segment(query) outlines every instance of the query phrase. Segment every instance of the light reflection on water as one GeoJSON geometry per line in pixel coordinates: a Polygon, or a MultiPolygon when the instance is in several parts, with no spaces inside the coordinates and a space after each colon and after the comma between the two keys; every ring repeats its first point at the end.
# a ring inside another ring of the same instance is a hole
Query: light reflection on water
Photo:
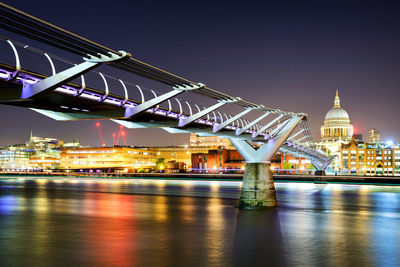
{"type": "Polygon", "coordinates": [[[236,208],[241,182],[224,181],[128,180],[89,180],[35,179],[31,181],[15,179],[0,182],[0,258],[5,266],[18,265],[41,266],[62,265],[121,266],[168,266],[209,265],[216,266],[227,265],[248,266],[257,265],[280,266],[325,266],[355,266],[400,266],[400,186],[351,185],[300,183],[275,183],[280,208],[266,211],[243,211],[236,208]]]}

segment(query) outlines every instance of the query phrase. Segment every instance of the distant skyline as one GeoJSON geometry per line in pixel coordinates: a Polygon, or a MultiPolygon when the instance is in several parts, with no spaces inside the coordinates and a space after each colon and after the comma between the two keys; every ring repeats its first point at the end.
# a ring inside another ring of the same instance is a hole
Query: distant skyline
{"type": "MultiPolygon", "coordinates": [[[[8,4],[95,41],[116,49],[130,52],[137,58],[192,80],[204,82],[211,87],[230,94],[244,97],[253,102],[284,110],[307,113],[315,140],[320,139],[320,129],[327,111],[332,107],[336,89],[339,89],[341,105],[348,113],[357,133],[368,139],[368,129],[375,128],[381,132],[383,140],[400,141],[400,125],[398,117],[400,113],[400,33],[400,4],[395,1],[294,1],[274,2],[264,1],[248,4],[244,2],[224,1],[203,1],[199,2],[177,1],[113,1],[111,5],[95,5],[88,1],[43,1],[38,2],[3,1],[8,4]]],[[[25,142],[32,130],[34,135],[60,138],[66,141],[79,138],[84,145],[100,145],[95,121],[58,122],[27,109],[0,105],[0,146],[25,142]]],[[[128,129],[127,138],[129,144],[142,145],[184,144],[189,142],[188,135],[170,134],[160,129],[128,129]]],[[[105,141],[112,144],[112,132],[118,132],[119,125],[110,121],[102,121],[105,141]]],[[[6,31],[0,29],[0,35],[8,36],[6,31]]]]}

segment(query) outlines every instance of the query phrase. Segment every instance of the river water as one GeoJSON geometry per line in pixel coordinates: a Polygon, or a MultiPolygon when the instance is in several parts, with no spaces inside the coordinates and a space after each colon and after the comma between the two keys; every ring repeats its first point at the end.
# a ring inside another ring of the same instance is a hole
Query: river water
{"type": "Polygon", "coordinates": [[[239,181],[188,181],[139,179],[127,180],[76,179],[72,180],[47,178],[27,180],[16,178],[0,179],[0,266],[249,266],[400,266],[400,186],[353,185],[347,184],[276,183],[279,209],[256,211],[240,210],[236,208],[241,185],[239,181]]]}

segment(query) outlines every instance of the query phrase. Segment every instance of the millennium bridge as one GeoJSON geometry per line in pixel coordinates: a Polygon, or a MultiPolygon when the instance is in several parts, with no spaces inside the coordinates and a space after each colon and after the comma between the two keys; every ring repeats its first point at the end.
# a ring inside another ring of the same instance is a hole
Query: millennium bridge
{"type": "Polygon", "coordinates": [[[24,107],[59,121],[110,119],[128,128],[161,128],[171,133],[188,133],[193,132],[201,136],[216,136],[229,139],[246,161],[239,207],[248,209],[277,206],[273,177],[270,168],[271,159],[279,151],[298,157],[307,157],[316,169],[316,174],[322,175],[333,159],[317,148],[307,121],[307,114],[280,110],[251,102],[239,96],[233,96],[212,88],[201,82],[195,82],[144,62],[137,59],[128,52],[115,50],[78,35],[0,2],[0,27],[5,34],[0,36],[1,47],[1,56],[12,58],[12,62],[0,62],[0,104],[24,107]],[[24,67],[27,52],[43,58],[48,68],[48,72],[24,67]],[[157,83],[164,90],[148,89],[128,81],[131,76],[157,83]],[[26,40],[37,43],[62,53],[63,57],[31,46],[26,40]],[[90,86],[87,77],[95,74],[102,82],[104,86],[90,86]],[[107,74],[102,70],[123,73],[128,79],[115,78],[116,76],[107,74]],[[77,58],[81,62],[65,59],[64,55],[77,58]],[[10,34],[24,40],[9,38],[5,36],[10,34]],[[58,66],[63,65],[62,71],[58,66]]]}

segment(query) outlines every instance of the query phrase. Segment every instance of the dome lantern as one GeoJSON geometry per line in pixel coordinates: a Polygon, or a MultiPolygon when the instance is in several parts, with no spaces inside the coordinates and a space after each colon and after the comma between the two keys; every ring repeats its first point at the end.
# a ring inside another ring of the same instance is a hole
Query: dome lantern
{"type": "Polygon", "coordinates": [[[340,99],[338,93],[338,88],[336,91],[336,94],[334,102],[334,108],[341,108],[340,103],[340,99]]]}

